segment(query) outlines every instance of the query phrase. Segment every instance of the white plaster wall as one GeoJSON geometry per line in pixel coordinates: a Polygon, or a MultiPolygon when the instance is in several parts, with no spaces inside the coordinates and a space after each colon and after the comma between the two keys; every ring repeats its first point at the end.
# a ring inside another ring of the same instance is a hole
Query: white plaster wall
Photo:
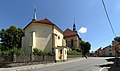
{"type": "Polygon", "coordinates": [[[66,46],[66,40],[64,39],[62,39],[62,46],[66,46]]]}
{"type": "Polygon", "coordinates": [[[54,34],[56,34],[55,39],[55,47],[59,46],[63,46],[62,45],[63,33],[61,33],[57,30],[54,28],[54,34]],[[58,35],[60,38],[61,39],[58,39],[58,35]]]}
{"type": "Polygon", "coordinates": [[[109,56],[109,53],[112,53],[112,56],[115,56],[115,53],[114,49],[113,51],[111,47],[106,47],[105,50],[105,56],[109,56]],[[110,50],[111,49],[111,52],[110,50]]]}
{"type": "Polygon", "coordinates": [[[59,57],[60,55],[58,49],[56,47],[55,52],[55,60],[60,60],[59,57]]]}
{"type": "Polygon", "coordinates": [[[62,60],[67,60],[67,48],[64,48],[64,54],[63,55],[64,59],[62,60]]]}
{"type": "Polygon", "coordinates": [[[36,46],[36,32],[34,30],[32,33],[32,41],[31,45],[32,43],[32,48],[35,48],[36,46]]]}
{"type": "Polygon", "coordinates": [[[48,51],[52,51],[52,26],[51,25],[47,25],[41,26],[43,25],[40,26],[34,25],[33,28],[36,34],[35,33],[36,37],[36,48],[50,52],[48,51]]]}

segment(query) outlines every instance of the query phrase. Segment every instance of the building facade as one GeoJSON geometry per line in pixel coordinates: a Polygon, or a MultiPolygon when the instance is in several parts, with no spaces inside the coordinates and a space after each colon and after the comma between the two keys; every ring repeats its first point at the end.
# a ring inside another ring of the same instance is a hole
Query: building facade
{"type": "Polygon", "coordinates": [[[106,56],[104,57],[108,56],[107,57],[111,56],[115,56],[115,52],[116,51],[112,50],[112,46],[110,45],[103,48],[101,46],[99,49],[95,51],[95,55],[98,56],[106,56]]]}
{"type": "Polygon", "coordinates": [[[103,47],[103,51],[104,55],[102,56],[115,56],[115,52],[116,51],[112,50],[112,48],[111,45],[107,46],[104,48],[103,47]]]}
{"type": "Polygon", "coordinates": [[[55,52],[56,61],[57,60],[66,60],[67,58],[67,54],[66,43],[64,39],[63,38],[63,31],[58,27],[46,18],[41,20],[36,20],[36,13],[34,13],[34,17],[32,21],[24,28],[25,35],[22,39],[22,47],[24,51],[25,54],[28,55],[32,54],[32,50],[35,48],[37,48],[43,51],[50,52],[55,52]]]}
{"type": "Polygon", "coordinates": [[[71,48],[69,49],[80,48],[80,45],[81,39],[77,33],[75,24],[73,24],[73,30],[71,30],[68,28],[65,30],[63,34],[64,34],[64,38],[66,41],[67,47],[71,48]]]}

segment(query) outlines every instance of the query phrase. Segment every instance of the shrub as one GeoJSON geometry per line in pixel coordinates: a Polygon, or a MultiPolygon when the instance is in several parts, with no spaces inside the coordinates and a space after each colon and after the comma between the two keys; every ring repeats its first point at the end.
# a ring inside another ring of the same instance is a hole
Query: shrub
{"type": "Polygon", "coordinates": [[[54,56],[55,54],[51,52],[48,52],[47,55],[54,56]]]}
{"type": "Polygon", "coordinates": [[[23,53],[22,49],[21,49],[14,47],[14,48],[10,50],[10,54],[16,53],[14,54],[18,55],[21,55],[23,53]]]}
{"type": "Polygon", "coordinates": [[[35,48],[33,50],[33,54],[36,55],[42,55],[43,51],[42,53],[42,50],[35,48]]]}
{"type": "Polygon", "coordinates": [[[68,54],[71,55],[77,55],[81,54],[81,53],[74,50],[72,50],[68,51],[68,54]]]}
{"type": "Polygon", "coordinates": [[[75,48],[71,50],[74,50],[81,53],[83,51],[79,48],[75,48]]]}
{"type": "Polygon", "coordinates": [[[33,50],[33,54],[36,55],[48,55],[53,56],[54,54],[55,53],[43,51],[37,48],[34,48],[33,50]]]}
{"type": "Polygon", "coordinates": [[[10,53],[11,55],[10,50],[9,50],[2,51],[2,54],[5,55],[10,55],[10,53]]]}
{"type": "Polygon", "coordinates": [[[17,55],[21,55],[22,53],[22,49],[14,48],[10,50],[5,50],[0,52],[4,55],[11,55],[15,53],[17,55]]]}

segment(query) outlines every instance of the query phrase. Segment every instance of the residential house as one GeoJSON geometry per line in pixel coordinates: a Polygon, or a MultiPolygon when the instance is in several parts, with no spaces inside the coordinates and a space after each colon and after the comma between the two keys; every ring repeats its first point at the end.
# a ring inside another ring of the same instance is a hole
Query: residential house
{"type": "Polygon", "coordinates": [[[115,56],[115,52],[116,51],[112,50],[112,46],[110,45],[103,48],[101,46],[99,49],[95,51],[95,54],[98,56],[115,56]]]}
{"type": "Polygon", "coordinates": [[[103,54],[102,47],[101,47],[95,51],[95,56],[102,56],[103,54]]]}
{"type": "Polygon", "coordinates": [[[104,49],[103,47],[104,50],[103,51],[104,55],[102,56],[115,56],[115,52],[116,51],[112,50],[112,48],[110,44],[108,47],[107,45],[104,49]]]}

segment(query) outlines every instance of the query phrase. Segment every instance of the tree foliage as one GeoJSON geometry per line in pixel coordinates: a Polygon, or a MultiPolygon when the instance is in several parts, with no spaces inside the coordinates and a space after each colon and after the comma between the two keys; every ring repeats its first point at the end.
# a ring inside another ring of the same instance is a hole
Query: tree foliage
{"type": "Polygon", "coordinates": [[[70,55],[80,55],[82,52],[83,51],[79,48],[75,48],[67,52],[69,56],[70,55]]]}
{"type": "Polygon", "coordinates": [[[80,53],[83,51],[79,48],[75,48],[71,50],[75,51],[74,50],[80,53]]]}
{"type": "Polygon", "coordinates": [[[18,55],[22,55],[23,53],[22,49],[18,48],[13,48],[9,50],[0,51],[2,55],[11,55],[15,54],[18,55]]]}
{"type": "Polygon", "coordinates": [[[80,46],[81,44],[82,54],[84,55],[89,52],[89,51],[91,48],[91,44],[89,42],[81,41],[80,46]]]}
{"type": "Polygon", "coordinates": [[[2,29],[0,32],[1,43],[2,49],[0,50],[9,50],[15,48],[13,47],[20,48],[21,48],[22,38],[24,35],[24,33],[22,29],[20,28],[16,28],[15,26],[11,26],[7,29],[2,29]]]}
{"type": "Polygon", "coordinates": [[[120,42],[120,36],[118,36],[114,38],[114,41],[120,42]]]}

